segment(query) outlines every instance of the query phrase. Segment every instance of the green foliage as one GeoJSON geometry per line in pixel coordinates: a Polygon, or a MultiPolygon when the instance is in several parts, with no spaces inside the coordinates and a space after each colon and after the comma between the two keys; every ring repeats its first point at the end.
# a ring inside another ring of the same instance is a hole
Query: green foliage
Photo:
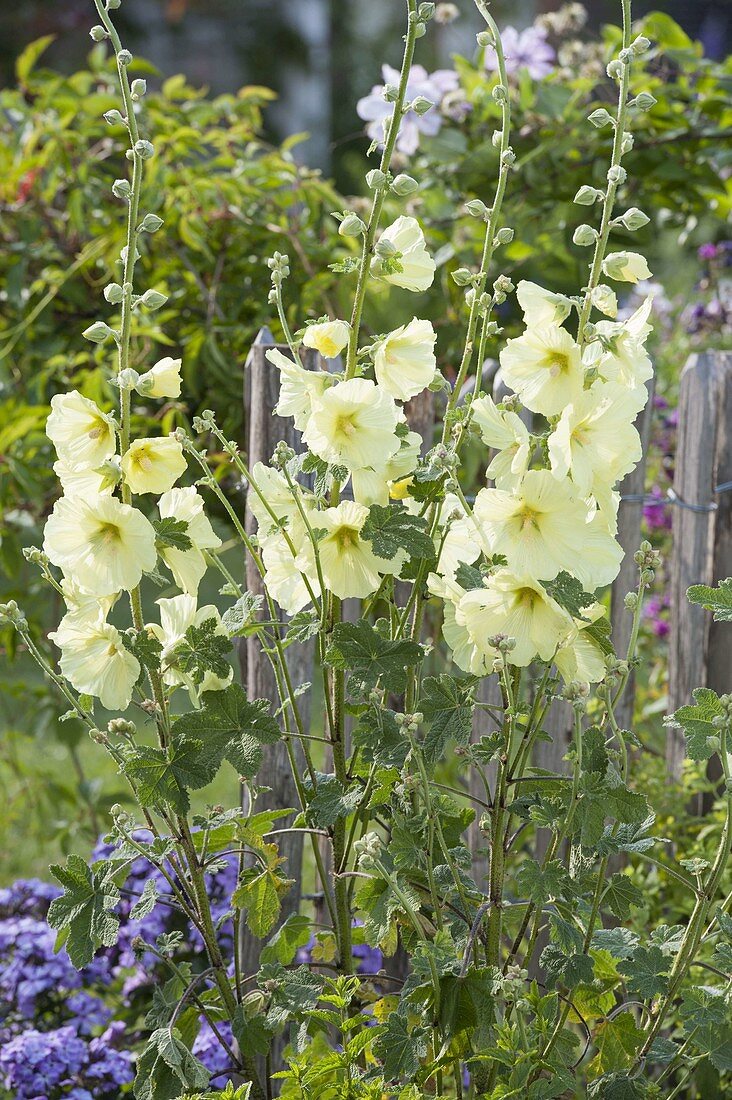
{"type": "Polygon", "coordinates": [[[71,855],[65,866],[52,865],[50,869],[63,888],[63,894],[52,902],[48,915],[49,926],[58,930],[60,941],[65,948],[73,965],[79,969],[89,964],[98,948],[116,943],[119,918],[113,911],[120,897],[119,889],[113,879],[119,868],[114,862],[103,860],[89,867],[80,856],[71,855]]]}
{"type": "Polygon", "coordinates": [[[361,537],[371,542],[375,554],[389,560],[397,556],[400,550],[406,552],[410,559],[424,559],[435,562],[435,548],[432,540],[427,533],[427,522],[424,518],[408,514],[402,505],[383,507],[375,504],[371,506],[368,517],[361,531],[361,537]]]}
{"type": "Polygon", "coordinates": [[[165,1026],[153,1032],[139,1060],[134,1086],[135,1100],[178,1100],[182,1092],[204,1090],[209,1082],[209,1071],[192,1054],[183,1042],[179,1030],[165,1026]]]}
{"type": "Polygon", "coordinates": [[[410,641],[391,641],[363,619],[356,623],[337,623],[325,656],[330,667],[351,672],[351,683],[364,693],[380,684],[384,690],[398,692],[404,689],[406,681],[406,669],[419,661],[423,650],[417,643],[410,641]]]}
{"type": "Polygon", "coordinates": [[[687,598],[692,603],[701,605],[705,610],[713,612],[714,621],[727,622],[732,622],[732,578],[725,579],[715,588],[704,585],[695,585],[690,587],[687,592],[687,598]]]}

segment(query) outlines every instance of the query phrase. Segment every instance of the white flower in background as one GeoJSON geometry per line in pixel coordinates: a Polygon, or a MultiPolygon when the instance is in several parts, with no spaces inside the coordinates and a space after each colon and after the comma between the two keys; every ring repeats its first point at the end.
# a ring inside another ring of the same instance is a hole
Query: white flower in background
{"type": "Polygon", "coordinates": [[[602,269],[605,275],[616,281],[626,281],[634,284],[641,280],[651,279],[652,275],[645,258],[640,254],[633,252],[617,252],[607,255],[602,264],[602,269]]]}
{"type": "Polygon", "coordinates": [[[121,460],[121,468],[126,484],[133,493],[139,495],[149,493],[161,494],[168,491],[188,468],[181,444],[173,434],[167,436],[152,438],[143,438],[133,441],[121,460]]]}
{"type": "Polygon", "coordinates": [[[280,371],[280,386],[279,399],[275,411],[284,418],[293,417],[296,430],[303,431],[306,426],[311,413],[313,400],[320,397],[333,380],[326,372],[310,371],[304,369],[277,349],[273,348],[266,351],[266,358],[280,371]]]}
{"type": "MultiPolygon", "coordinates": [[[[556,58],[555,51],[546,40],[546,32],[543,27],[531,26],[520,32],[511,26],[506,26],[501,32],[501,41],[505,57],[506,70],[510,75],[522,69],[526,69],[533,80],[540,80],[554,71],[556,58]]],[[[498,65],[496,53],[492,47],[487,47],[485,57],[485,67],[490,71],[497,71],[498,65]]]]}
{"type": "Polygon", "coordinates": [[[470,407],[473,419],[480,431],[483,442],[498,452],[491,462],[486,472],[488,477],[493,478],[498,488],[509,489],[519,482],[528,469],[531,450],[531,436],[526,426],[517,413],[497,407],[489,395],[472,402],[470,407]]]}
{"type": "Polygon", "coordinates": [[[520,337],[509,340],[499,356],[504,382],[517,393],[524,406],[533,411],[548,416],[557,415],[583,391],[584,374],[580,347],[566,330],[556,325],[530,326],[520,337]]]}
{"type": "Polygon", "coordinates": [[[139,376],[135,389],[143,396],[157,398],[179,398],[181,391],[181,372],[182,360],[166,357],[157,362],[149,371],[139,376]]]}
{"type": "Polygon", "coordinates": [[[67,616],[57,631],[48,635],[61,650],[59,666],[63,675],[78,692],[99,698],[103,706],[109,710],[125,710],[130,703],[133,688],[141,672],[139,661],[124,646],[121,636],[115,627],[105,622],[100,612],[96,621],[86,619],[73,621],[67,616]]]}
{"type": "Polygon", "coordinates": [[[183,686],[188,690],[194,705],[198,705],[198,697],[202,692],[223,689],[233,680],[233,668],[225,678],[217,676],[210,670],[205,673],[201,682],[197,684],[176,660],[176,647],[184,641],[187,630],[192,626],[200,627],[211,619],[215,624],[214,635],[228,637],[222,623],[219,611],[212,604],[198,608],[195,596],[182,594],[171,598],[162,598],[156,601],[160,614],[160,624],[147,624],[146,629],[162,643],[161,665],[163,680],[169,687],[183,686]]]}
{"type": "Polygon", "coordinates": [[[436,547],[439,552],[439,559],[436,565],[436,572],[453,583],[456,571],[460,564],[472,565],[480,555],[481,551],[490,552],[486,541],[481,538],[481,534],[473,518],[465,515],[462,504],[455,494],[447,494],[443,505],[442,514],[444,521],[442,533],[436,538],[436,547]]]}
{"type": "Polygon", "coordinates": [[[348,345],[351,329],[347,322],[340,320],[335,320],[308,325],[305,329],[302,342],[305,347],[316,349],[325,359],[334,358],[348,345]]]}
{"type": "Polygon", "coordinates": [[[564,321],[571,311],[571,302],[563,295],[549,291],[533,282],[523,280],[518,283],[516,291],[517,299],[524,314],[524,318],[527,325],[559,325],[564,321]]]}
{"type": "MultiPolygon", "coordinates": [[[[439,132],[443,121],[438,107],[446,95],[458,89],[459,81],[457,73],[452,70],[437,70],[429,75],[422,65],[413,65],[410,72],[406,92],[406,101],[410,102],[421,96],[433,103],[434,107],[421,116],[413,111],[406,112],[402,119],[396,145],[397,151],[411,156],[418,149],[420,135],[433,136],[439,132]]],[[[384,84],[374,86],[369,95],[358,100],[356,109],[360,118],[367,122],[366,132],[373,141],[384,143],[384,124],[392,115],[394,105],[383,98],[385,84],[399,85],[400,72],[386,64],[382,68],[384,84]]]]}
{"type": "Polygon", "coordinates": [[[486,655],[497,656],[497,651],[487,643],[489,638],[501,633],[516,640],[515,648],[508,653],[508,660],[511,664],[524,667],[537,657],[545,661],[551,660],[568,627],[568,616],[535,579],[516,575],[507,569],[500,569],[488,578],[485,587],[466,592],[457,607],[473,644],[486,655]]]}
{"type": "MultiPolygon", "coordinates": [[[[250,484],[247,494],[247,506],[257,521],[259,538],[265,537],[277,526],[276,520],[292,521],[299,516],[298,508],[287,480],[281,472],[258,461],[251,470],[252,478],[260,491],[264,501],[250,484]],[[275,515],[276,521],[271,514],[275,515]]],[[[304,505],[311,506],[301,489],[301,495],[305,498],[304,505]]]]}
{"type": "Polygon", "coordinates": [[[604,678],[606,672],[605,653],[587,630],[607,613],[602,605],[596,603],[582,610],[583,618],[572,620],[572,624],[559,646],[553,661],[565,682],[579,681],[585,683],[597,683],[604,678]]]}
{"type": "MultiPolygon", "coordinates": [[[[374,554],[370,543],[360,537],[360,533],[369,515],[369,509],[355,502],[345,500],[335,507],[319,512],[315,521],[318,529],[327,531],[318,543],[318,547],[321,569],[327,589],[342,599],[352,597],[364,598],[376,590],[381,582],[381,574],[397,574],[404,563],[405,557],[399,553],[393,560],[385,560],[374,554]]],[[[294,564],[310,577],[316,573],[312,546],[308,542],[294,564]]]]}
{"type": "Polygon", "coordinates": [[[653,299],[649,297],[641,305],[627,320],[619,322],[601,320],[594,325],[597,338],[586,347],[583,358],[586,368],[595,369],[601,379],[618,383],[632,391],[637,413],[645,406],[648,396],[645,384],[653,375],[652,362],[644,346],[648,335],[652,330],[649,320],[653,299]]]}
{"type": "Polygon", "coordinates": [[[312,413],[303,433],[303,440],[312,452],[326,462],[342,465],[353,471],[367,467],[384,466],[400,447],[400,441],[396,433],[396,427],[402,416],[390,394],[370,381],[362,379],[351,379],[339,383],[325,391],[319,399],[313,402],[312,413]]]}
{"type": "Polygon", "coordinates": [[[67,611],[62,622],[75,620],[80,621],[96,621],[100,615],[105,619],[117,599],[117,594],[113,594],[103,597],[92,595],[84,591],[69,576],[61,579],[61,587],[67,611]]]}
{"type": "Polygon", "coordinates": [[[215,533],[204,511],[204,502],[194,487],[172,489],[161,496],[158,505],[161,518],[169,518],[185,521],[187,525],[186,534],[192,545],[189,549],[183,550],[171,546],[162,547],[160,551],[161,557],[172,573],[176,583],[186,594],[195,595],[201,579],[206,571],[206,562],[203,551],[218,549],[221,545],[221,540],[215,533]]]}
{"type": "Polygon", "coordinates": [[[116,452],[116,442],[114,425],[111,417],[103,413],[93,401],[74,390],[66,394],[58,394],[51,398],[51,411],[46,423],[46,433],[54,445],[59,457],[69,468],[93,468],[100,466],[116,452]]]}
{"type": "Polygon", "coordinates": [[[106,460],[104,464],[96,469],[88,468],[78,468],[71,466],[62,459],[58,459],[53,465],[53,469],[60,482],[65,495],[85,495],[111,494],[120,477],[120,470],[115,458],[106,460]]]}
{"type": "Polygon", "coordinates": [[[46,523],[43,548],[50,561],[57,566],[80,587],[90,594],[104,596],[123,590],[133,590],[139,583],[143,572],[153,570],[156,563],[155,532],[151,524],[141,512],[121,502],[116,497],[100,495],[95,497],[60,497],[46,523]]]}
{"type": "Polygon", "coordinates": [[[611,582],[617,574],[623,554],[622,548],[612,537],[597,516],[588,521],[588,504],[577,497],[574,487],[568,479],[557,480],[549,470],[530,470],[516,489],[511,493],[496,489],[482,489],[477,495],[474,507],[476,521],[492,552],[504,554],[511,570],[517,575],[547,581],[564,570],[576,577],[589,592],[611,582]]]}
{"type": "MultiPolygon", "coordinates": [[[[321,593],[314,558],[308,560],[307,569],[303,568],[303,554],[299,553],[297,559],[293,556],[292,549],[281,532],[276,532],[265,539],[262,544],[262,558],[265,569],[264,583],[270,595],[283,610],[292,616],[312,602],[310,590],[318,597],[321,593]]],[[[303,526],[300,532],[288,532],[297,554],[309,538],[303,526]],[[296,534],[296,539],[292,538],[292,533],[296,534]]],[[[315,526],[320,526],[319,521],[315,526]]]]}
{"type": "Polygon", "coordinates": [[[371,270],[373,275],[393,285],[415,292],[424,291],[432,285],[436,268],[435,262],[426,249],[424,234],[415,217],[401,216],[383,231],[380,242],[385,242],[394,249],[394,258],[402,269],[392,274],[384,273],[383,262],[377,255],[372,261],[371,270]]]}
{"type": "Polygon", "coordinates": [[[396,400],[405,401],[422,392],[432,381],[436,368],[436,359],[434,349],[436,334],[430,321],[414,318],[411,322],[391,332],[378,344],[374,357],[374,368],[377,383],[389,392],[396,400]]]}
{"type": "Polygon", "coordinates": [[[409,432],[406,437],[401,439],[400,449],[392,456],[384,466],[376,468],[365,468],[353,471],[351,477],[354,499],[359,503],[369,506],[373,504],[386,505],[390,499],[403,499],[407,497],[411,480],[409,476],[417,466],[422,444],[422,439],[418,432],[409,432]]]}
{"type": "Polygon", "coordinates": [[[592,305],[605,315],[616,319],[618,312],[618,303],[616,294],[611,288],[604,284],[600,284],[591,291],[591,299],[592,305]]]}
{"type": "Polygon", "coordinates": [[[431,594],[441,599],[443,612],[442,633],[456,664],[464,671],[477,676],[483,676],[491,672],[493,659],[475,645],[466,627],[464,617],[460,608],[460,602],[466,591],[454,580],[433,573],[428,576],[427,586],[431,594]]]}
{"type": "Polygon", "coordinates": [[[561,479],[570,476],[578,494],[584,498],[593,493],[596,482],[609,487],[633,469],[640,459],[642,452],[640,437],[633,423],[638,411],[633,392],[615,383],[597,382],[566,407],[547,442],[552,471],[555,477],[561,479]]]}

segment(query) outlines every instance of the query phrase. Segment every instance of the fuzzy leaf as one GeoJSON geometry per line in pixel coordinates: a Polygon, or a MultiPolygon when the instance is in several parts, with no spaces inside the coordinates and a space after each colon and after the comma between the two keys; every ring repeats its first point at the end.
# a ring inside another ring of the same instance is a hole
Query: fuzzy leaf
{"type": "Polygon", "coordinates": [[[188,789],[199,789],[207,785],[215,776],[221,760],[221,753],[204,746],[204,741],[183,737],[178,737],[172,740],[167,750],[146,746],[127,750],[123,764],[123,771],[135,785],[141,805],[155,807],[170,806],[180,814],[186,814],[190,807],[188,789]]]}
{"type": "Polygon", "coordinates": [[[375,763],[378,767],[388,769],[393,768],[402,769],[410,749],[410,741],[395,721],[395,712],[379,707],[371,706],[359,717],[359,722],[353,732],[353,743],[360,749],[363,759],[368,763],[375,763]]]}
{"type": "Polygon", "coordinates": [[[361,787],[357,784],[345,789],[335,776],[316,772],[317,786],[308,803],[308,817],[316,827],[325,828],[331,827],[340,819],[347,816],[358,806],[362,793],[361,787]]]}
{"type": "Polygon", "coordinates": [[[250,701],[239,684],[232,684],[222,691],[203,692],[201,709],[182,715],[172,724],[172,738],[189,737],[200,738],[214,758],[218,755],[218,764],[225,758],[244,778],[253,778],[262,762],[262,745],[275,743],[281,736],[281,731],[276,721],[269,712],[269,704],[264,700],[250,701]]]}
{"type": "Polygon", "coordinates": [[[690,586],[686,594],[689,602],[702,605],[705,610],[713,612],[714,621],[723,622],[732,622],[732,578],[728,578],[719,582],[718,587],[714,588],[702,584],[690,586]]]}
{"type": "Polygon", "coordinates": [[[77,970],[91,963],[97,948],[113,946],[117,941],[119,918],[113,911],[121,896],[113,879],[118,867],[113,861],[102,860],[89,867],[79,855],[70,855],[65,866],[51,865],[51,872],[64,889],[64,893],[52,901],[48,913],[48,924],[61,933],[69,958],[77,970]]]}
{"type": "Polygon", "coordinates": [[[424,517],[414,516],[407,512],[402,504],[382,506],[375,504],[369,509],[369,515],[360,533],[362,538],[371,542],[374,554],[390,561],[401,551],[406,551],[410,558],[425,559],[431,562],[435,559],[435,548],[432,540],[427,533],[427,521],[424,517]]]}
{"type": "Polygon", "coordinates": [[[640,998],[650,1000],[659,995],[665,993],[668,987],[668,961],[658,947],[654,946],[649,948],[638,947],[631,958],[622,960],[619,965],[620,972],[626,977],[628,989],[631,994],[637,994],[640,998]]]}
{"type": "Polygon", "coordinates": [[[640,907],[644,904],[644,896],[640,889],[625,875],[618,873],[612,876],[603,895],[603,899],[618,918],[622,920],[630,919],[631,906],[640,907]]]}
{"type": "Polygon", "coordinates": [[[303,966],[293,970],[285,970],[281,965],[269,964],[262,967],[259,973],[259,983],[270,982],[273,990],[266,1018],[267,1025],[273,1029],[284,1026],[290,1019],[299,1017],[315,1009],[319,1000],[323,985],[323,978],[303,966]]]}
{"type": "Polygon", "coordinates": [[[403,692],[406,682],[406,669],[418,663],[422,657],[422,647],[412,641],[392,641],[384,637],[364,619],[354,623],[343,622],[336,624],[326,655],[326,663],[332,667],[350,671],[353,679],[364,692],[376,686],[379,681],[385,690],[397,693],[403,692]]]}
{"type": "Polygon", "coordinates": [[[673,716],[673,721],[682,727],[686,736],[687,755],[693,760],[701,761],[710,759],[714,751],[707,742],[709,737],[719,737],[719,732],[712,724],[712,719],[725,714],[717,693],[708,688],[700,688],[693,691],[693,695],[696,705],[686,705],[677,710],[673,716]]]}
{"type": "Polygon", "coordinates": [[[574,618],[583,618],[582,611],[595,602],[595,597],[591,594],[584,591],[581,583],[567,572],[562,571],[552,580],[544,582],[544,586],[549,596],[553,599],[574,618]]]}
{"type": "Polygon", "coordinates": [[[226,635],[220,633],[220,627],[216,618],[212,616],[199,625],[192,625],[186,630],[183,640],[176,645],[173,655],[177,667],[190,676],[195,684],[201,684],[208,672],[221,679],[226,679],[232,670],[226,655],[232,650],[232,643],[226,635]]]}
{"type": "Polygon", "coordinates": [[[384,1077],[388,1080],[398,1080],[416,1075],[427,1052],[427,1028],[416,1027],[410,1033],[406,1018],[394,1012],[388,1018],[375,1046],[376,1056],[382,1061],[384,1077]]]}
{"type": "Polygon", "coordinates": [[[307,915],[294,913],[289,916],[261,950],[260,957],[261,964],[273,962],[286,966],[292,963],[299,948],[307,944],[310,936],[310,919],[307,915]]]}
{"type": "Polygon", "coordinates": [[[424,754],[429,763],[434,764],[441,758],[448,742],[454,741],[461,746],[468,745],[472,731],[473,705],[470,682],[462,682],[448,675],[442,675],[438,677],[429,677],[425,679],[419,703],[419,707],[430,726],[424,742],[424,754]]]}
{"type": "Polygon", "coordinates": [[[263,596],[245,592],[232,606],[225,611],[222,617],[222,623],[227,633],[230,638],[245,636],[263,603],[263,596]]]}
{"type": "Polygon", "coordinates": [[[188,523],[184,520],[180,520],[173,517],[167,517],[152,521],[156,538],[156,544],[158,548],[171,548],[183,551],[190,550],[193,544],[187,533],[188,523]]]}
{"type": "Polygon", "coordinates": [[[461,562],[457,567],[455,574],[455,578],[458,585],[466,591],[484,588],[484,576],[480,569],[476,566],[461,562]]]}

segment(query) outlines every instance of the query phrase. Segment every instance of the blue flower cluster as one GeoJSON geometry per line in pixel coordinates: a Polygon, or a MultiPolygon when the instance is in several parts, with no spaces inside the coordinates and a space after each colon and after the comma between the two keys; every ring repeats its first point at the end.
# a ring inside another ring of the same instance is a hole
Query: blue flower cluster
{"type": "MultiPolygon", "coordinates": [[[[119,939],[116,945],[99,953],[88,967],[76,972],[64,951],[55,953],[56,936],[45,921],[50,903],[60,892],[56,886],[37,880],[21,880],[0,891],[0,1099],[22,1100],[115,1100],[129,1093],[134,1074],[135,1027],[149,1007],[151,987],[166,979],[151,952],[141,955],[132,944],[137,938],[153,945],[160,935],[180,931],[194,968],[204,951],[200,935],[167,900],[171,889],[164,875],[141,856],[131,864],[117,909],[120,920],[119,939]],[[146,916],[134,918],[131,911],[151,878],[161,899],[146,916]]],[[[224,852],[207,878],[207,888],[224,955],[233,961],[233,927],[229,903],[237,882],[237,857],[224,852]]],[[[231,1069],[231,1060],[204,1018],[192,1051],[212,1074],[211,1088],[224,1088],[231,1069]]],[[[353,948],[359,974],[376,974],[382,966],[381,952],[361,943],[353,948]]],[[[113,848],[101,840],[94,850],[93,861],[110,857],[113,848]]],[[[298,953],[297,962],[310,962],[314,940],[298,953]]],[[[224,1022],[215,1025],[227,1043],[232,1041],[230,1026],[224,1022]]],[[[136,838],[144,844],[151,838],[142,832],[136,838]]]]}

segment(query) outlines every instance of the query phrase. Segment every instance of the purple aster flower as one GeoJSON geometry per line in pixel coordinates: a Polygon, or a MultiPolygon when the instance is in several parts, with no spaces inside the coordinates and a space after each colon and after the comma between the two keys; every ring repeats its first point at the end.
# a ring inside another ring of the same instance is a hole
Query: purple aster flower
{"type": "Polygon", "coordinates": [[[703,261],[708,261],[714,259],[718,254],[718,250],[716,245],[712,243],[705,243],[699,247],[697,254],[699,259],[703,261]]]}
{"type": "MultiPolygon", "coordinates": [[[[520,32],[508,25],[501,33],[501,37],[507,72],[513,74],[525,67],[532,79],[539,80],[553,72],[556,53],[546,40],[546,32],[542,27],[531,26],[520,32]]],[[[493,48],[486,49],[485,66],[490,71],[498,71],[497,56],[493,48]]]]}
{"type": "MultiPolygon", "coordinates": [[[[402,119],[396,149],[406,155],[414,155],[419,145],[420,135],[433,136],[439,132],[443,120],[439,109],[444,98],[459,87],[458,75],[455,71],[444,69],[429,74],[422,65],[414,65],[410,73],[406,95],[407,100],[411,101],[420,96],[429,100],[435,105],[423,115],[409,110],[402,119]]],[[[400,73],[386,64],[382,68],[384,84],[374,86],[369,94],[358,101],[357,112],[360,118],[367,122],[366,131],[371,139],[383,143],[384,135],[383,123],[392,115],[393,105],[382,98],[385,84],[398,85],[400,73]]],[[[451,112],[457,108],[451,99],[451,112]]]]}

